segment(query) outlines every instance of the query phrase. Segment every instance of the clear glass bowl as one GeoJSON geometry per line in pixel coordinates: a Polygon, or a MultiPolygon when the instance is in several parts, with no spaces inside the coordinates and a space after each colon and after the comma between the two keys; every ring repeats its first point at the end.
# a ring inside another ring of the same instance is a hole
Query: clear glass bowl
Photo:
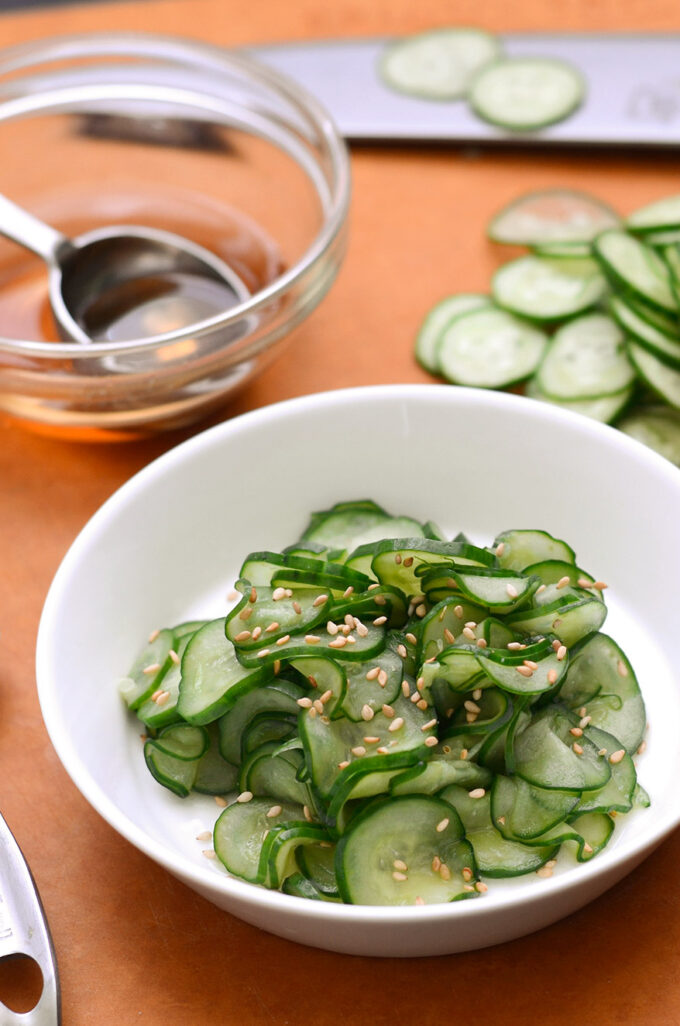
{"type": "Polygon", "coordinates": [[[158,36],[128,34],[56,38],[6,50],[0,56],[0,144],[3,155],[0,191],[70,236],[104,225],[139,224],[174,231],[213,251],[232,267],[251,290],[249,299],[187,327],[175,328],[160,317],[150,318],[141,339],[97,341],[87,345],[59,341],[49,306],[46,268],[38,257],[0,238],[0,409],[24,421],[73,438],[126,438],[190,424],[220,406],[271,360],[293,328],[311,312],[330,288],[344,255],[350,179],[347,149],[327,114],[305,90],[244,54],[158,36]]]}

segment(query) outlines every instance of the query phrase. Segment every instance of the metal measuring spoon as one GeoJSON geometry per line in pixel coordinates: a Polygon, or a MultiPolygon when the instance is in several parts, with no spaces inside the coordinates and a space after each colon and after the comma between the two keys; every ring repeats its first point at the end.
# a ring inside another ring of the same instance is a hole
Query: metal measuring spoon
{"type": "Polygon", "coordinates": [[[4,1026],[58,1026],[61,1022],[59,983],[57,965],[49,929],[34,881],[17,843],[2,816],[0,814],[0,959],[15,955],[24,955],[34,960],[40,968],[43,979],[43,989],[39,1000],[30,1012],[14,1013],[0,1001],[0,1020],[4,1026]]]}
{"type": "Polygon", "coordinates": [[[185,327],[219,313],[247,299],[251,292],[233,269],[210,251],[174,233],[148,227],[119,225],[95,229],[71,239],[0,194],[0,233],[41,257],[48,267],[48,288],[51,307],[61,340],[88,344],[98,340],[112,340],[106,325],[119,323],[119,331],[112,339],[120,341],[138,339],[185,327]],[[160,316],[151,317],[147,331],[143,319],[127,316],[138,307],[153,311],[154,306],[162,306],[164,293],[171,293],[178,282],[193,283],[183,307],[176,300],[172,311],[166,311],[166,323],[160,316]]]}

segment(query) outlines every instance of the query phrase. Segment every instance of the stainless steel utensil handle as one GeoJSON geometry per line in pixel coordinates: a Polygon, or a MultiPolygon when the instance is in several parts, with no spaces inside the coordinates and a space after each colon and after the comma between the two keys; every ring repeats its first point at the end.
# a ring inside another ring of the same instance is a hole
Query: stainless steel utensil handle
{"type": "Polygon", "coordinates": [[[51,938],[39,896],[29,869],[16,841],[2,816],[0,814],[0,959],[11,955],[22,954],[32,958],[39,966],[43,979],[43,989],[39,1001],[30,1012],[18,1013],[10,1010],[0,1000],[0,1021],[3,1026],[60,1026],[61,1021],[59,984],[56,960],[51,938]]]}
{"type": "Polygon", "coordinates": [[[70,240],[60,232],[42,221],[0,193],[0,234],[14,241],[39,256],[48,263],[55,262],[58,252],[66,247],[70,246],[70,240]]]}

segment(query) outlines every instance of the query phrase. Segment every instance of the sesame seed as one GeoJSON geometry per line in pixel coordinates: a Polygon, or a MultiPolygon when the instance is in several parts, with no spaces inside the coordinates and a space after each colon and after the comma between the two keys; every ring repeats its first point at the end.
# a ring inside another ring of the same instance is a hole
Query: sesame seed
{"type": "Polygon", "coordinates": [[[422,731],[426,731],[432,728],[437,725],[437,718],[433,718],[420,728],[422,731]]]}
{"type": "Polygon", "coordinates": [[[582,746],[575,742],[574,742],[572,746],[573,751],[578,755],[582,755],[584,750],[583,750],[582,746]]]}
{"type": "Polygon", "coordinates": [[[393,863],[393,867],[397,870],[403,872],[407,872],[408,868],[407,864],[401,859],[395,859],[393,863]]]}
{"type": "Polygon", "coordinates": [[[575,737],[581,737],[583,734],[583,729],[580,727],[572,727],[569,732],[575,737]]]}
{"type": "Polygon", "coordinates": [[[607,755],[607,749],[605,748],[601,748],[598,752],[598,756],[603,757],[607,755]]]}
{"type": "Polygon", "coordinates": [[[424,900],[421,896],[417,896],[414,901],[414,905],[422,906],[426,905],[424,900]]]}
{"type": "Polygon", "coordinates": [[[380,740],[380,738],[376,736],[364,736],[363,741],[367,744],[377,744],[380,740]]]}
{"type": "Polygon", "coordinates": [[[408,680],[403,680],[401,686],[402,694],[408,698],[410,694],[410,686],[408,680]]]}
{"type": "Polygon", "coordinates": [[[516,641],[512,641],[506,644],[507,649],[512,650],[520,650],[526,647],[525,645],[520,642],[516,641]]]}
{"type": "Polygon", "coordinates": [[[428,703],[425,699],[421,698],[415,703],[417,708],[423,711],[427,710],[429,707],[428,703]]]}
{"type": "Polygon", "coordinates": [[[329,648],[339,649],[345,647],[347,644],[347,639],[344,635],[340,635],[328,643],[329,648]]]}
{"type": "Polygon", "coordinates": [[[448,627],[444,629],[443,634],[445,639],[449,644],[453,644],[455,641],[455,636],[448,627]]]}
{"type": "Polygon", "coordinates": [[[333,692],[331,689],[327,689],[320,697],[320,702],[324,704],[329,701],[333,694],[333,692]]]}
{"type": "Polygon", "coordinates": [[[552,643],[552,647],[555,652],[557,652],[561,646],[561,641],[560,643],[559,639],[554,639],[552,643]]]}
{"type": "Polygon", "coordinates": [[[248,619],[252,613],[252,607],[247,606],[242,609],[238,615],[240,620],[244,621],[248,619]]]}
{"type": "Polygon", "coordinates": [[[214,860],[216,857],[216,853],[212,850],[208,849],[202,851],[202,854],[205,858],[214,860]]]}
{"type": "Polygon", "coordinates": [[[402,872],[396,870],[392,872],[392,877],[395,881],[400,882],[405,881],[409,878],[402,872]]]}
{"type": "Polygon", "coordinates": [[[251,638],[251,633],[248,629],[240,631],[240,632],[234,636],[234,641],[238,642],[242,642],[247,640],[251,638]]]}
{"type": "Polygon", "coordinates": [[[142,672],[146,675],[151,675],[156,673],[161,669],[159,662],[149,664],[144,668],[142,672]]]}
{"type": "Polygon", "coordinates": [[[404,724],[404,720],[400,717],[396,717],[390,724],[388,728],[388,732],[394,732],[400,729],[404,724]]]}
{"type": "Polygon", "coordinates": [[[483,691],[481,688],[476,688],[472,693],[472,697],[475,701],[479,701],[482,697],[483,691]]]}
{"type": "Polygon", "coordinates": [[[454,607],[454,614],[458,619],[462,619],[464,612],[462,605],[458,604],[454,607]]]}
{"type": "Polygon", "coordinates": [[[474,892],[474,888],[472,885],[468,884],[464,884],[463,887],[463,891],[468,892],[474,892]]]}
{"type": "Polygon", "coordinates": [[[405,638],[410,644],[417,644],[417,639],[416,637],[413,633],[410,632],[406,633],[405,638]]]}
{"type": "Polygon", "coordinates": [[[148,637],[148,642],[153,643],[158,637],[160,633],[160,629],[157,628],[151,631],[148,637]]]}
{"type": "Polygon", "coordinates": [[[567,576],[562,576],[556,584],[556,589],[561,589],[570,583],[570,578],[567,576]]]}
{"type": "Polygon", "coordinates": [[[273,590],[272,597],[274,601],[280,601],[286,597],[286,593],[284,587],[278,587],[273,590]]]}
{"type": "Polygon", "coordinates": [[[516,671],[521,675],[529,679],[532,676],[534,671],[528,666],[523,665],[515,667],[516,671]]]}
{"type": "Polygon", "coordinates": [[[459,754],[459,758],[463,761],[467,759],[468,754],[468,750],[466,748],[462,748],[459,754]]]}
{"type": "Polygon", "coordinates": [[[312,705],[312,700],[308,697],[304,696],[296,700],[297,704],[303,708],[310,708],[312,705]]]}
{"type": "Polygon", "coordinates": [[[579,722],[579,727],[584,728],[591,722],[591,716],[587,715],[583,715],[579,722]]]}
{"type": "Polygon", "coordinates": [[[472,879],[473,875],[472,870],[468,867],[464,867],[462,870],[462,876],[465,881],[468,882],[472,879]]]}
{"type": "Polygon", "coordinates": [[[420,702],[420,696],[419,692],[415,691],[410,697],[411,703],[416,704],[419,700],[420,702]]]}
{"type": "Polygon", "coordinates": [[[240,596],[239,592],[233,589],[227,594],[227,600],[230,602],[236,601],[240,596]]]}
{"type": "Polygon", "coordinates": [[[624,677],[628,676],[628,670],[626,665],[623,660],[619,660],[617,664],[617,671],[620,676],[624,677]]]}
{"type": "Polygon", "coordinates": [[[577,582],[578,586],[582,588],[587,588],[591,587],[592,583],[591,581],[582,577],[578,577],[577,582]]]}
{"type": "Polygon", "coordinates": [[[356,639],[352,634],[348,635],[346,639],[347,643],[351,645],[356,643],[356,639]]]}
{"type": "Polygon", "coordinates": [[[470,799],[480,799],[484,797],[486,793],[485,789],[480,787],[481,788],[476,788],[468,792],[470,799]]]}
{"type": "Polygon", "coordinates": [[[637,749],[636,754],[641,755],[643,754],[646,749],[647,745],[647,744],[646,740],[643,740],[637,749]]]}
{"type": "Polygon", "coordinates": [[[166,690],[162,690],[158,695],[156,699],[156,704],[160,706],[166,703],[170,697],[170,692],[166,690]]]}
{"type": "Polygon", "coordinates": [[[472,620],[465,622],[464,626],[470,629],[474,629],[477,625],[477,621],[472,620]]]}
{"type": "Polygon", "coordinates": [[[376,750],[377,753],[382,755],[384,754],[388,754],[388,750],[387,748],[383,746],[384,747],[378,747],[376,750]]]}
{"type": "Polygon", "coordinates": [[[226,807],[227,803],[223,797],[219,796],[215,796],[214,801],[217,806],[222,808],[226,807]]]}
{"type": "Polygon", "coordinates": [[[343,593],[343,597],[345,598],[349,598],[354,591],[354,587],[351,585],[347,587],[343,593]]]}
{"type": "Polygon", "coordinates": [[[537,870],[536,873],[537,876],[543,878],[548,878],[552,877],[553,873],[553,869],[546,865],[537,870]]]}
{"type": "Polygon", "coordinates": [[[363,746],[356,746],[351,749],[352,754],[359,757],[366,755],[366,748],[363,746]]]}
{"type": "Polygon", "coordinates": [[[626,754],[625,749],[620,749],[613,753],[609,757],[609,762],[612,764],[617,764],[622,761],[626,754]]]}
{"type": "Polygon", "coordinates": [[[496,547],[495,551],[495,555],[500,558],[503,554],[505,550],[505,542],[500,542],[496,547]]]}
{"type": "Polygon", "coordinates": [[[381,606],[385,606],[387,603],[387,598],[383,595],[378,595],[374,597],[374,601],[375,605],[381,606]]]}
{"type": "Polygon", "coordinates": [[[252,632],[252,636],[253,640],[257,640],[260,636],[262,634],[262,630],[261,626],[257,625],[253,630],[252,632]]]}
{"type": "Polygon", "coordinates": [[[367,626],[361,622],[357,621],[355,630],[360,637],[365,637],[368,635],[369,631],[367,626]]]}
{"type": "Polygon", "coordinates": [[[369,585],[367,590],[370,591],[377,589],[381,586],[378,582],[374,582],[369,585]]]}
{"type": "Polygon", "coordinates": [[[400,643],[397,646],[397,652],[402,659],[408,658],[408,651],[404,645],[400,643]]]}
{"type": "Polygon", "coordinates": [[[328,594],[320,594],[313,602],[313,606],[318,607],[324,604],[328,601],[328,594]]]}
{"type": "Polygon", "coordinates": [[[246,803],[252,800],[254,794],[250,791],[247,790],[240,793],[236,798],[236,802],[241,804],[246,803]]]}
{"type": "Polygon", "coordinates": [[[371,721],[374,717],[374,712],[370,705],[364,704],[361,711],[361,715],[363,720],[367,722],[371,721]]]}
{"type": "Polygon", "coordinates": [[[305,818],[308,822],[312,822],[312,818],[310,810],[308,806],[304,804],[303,809],[303,813],[305,817],[305,818]]]}
{"type": "Polygon", "coordinates": [[[464,627],[462,632],[464,636],[470,640],[477,640],[473,629],[468,626],[464,627]]]}
{"type": "Polygon", "coordinates": [[[350,761],[345,760],[338,763],[338,767],[340,770],[344,770],[346,768],[350,765],[350,761]]]}
{"type": "Polygon", "coordinates": [[[443,862],[439,870],[439,874],[443,880],[448,880],[451,878],[451,872],[448,866],[443,862]]]}
{"type": "Polygon", "coordinates": [[[273,818],[281,814],[282,810],[282,805],[274,805],[268,810],[266,814],[267,818],[273,818]]]}
{"type": "Polygon", "coordinates": [[[501,825],[505,825],[506,822],[506,818],[503,816],[499,816],[497,820],[501,825]]]}
{"type": "Polygon", "coordinates": [[[541,584],[536,590],[536,594],[539,594],[546,590],[546,586],[545,584],[541,584]]]}
{"type": "Polygon", "coordinates": [[[294,611],[299,616],[302,612],[302,608],[299,602],[297,601],[293,601],[292,604],[294,611]]]}
{"type": "Polygon", "coordinates": [[[468,711],[478,714],[481,712],[481,708],[475,702],[467,699],[464,703],[464,708],[468,711]]]}
{"type": "Polygon", "coordinates": [[[369,681],[375,680],[377,678],[380,671],[380,667],[376,666],[368,671],[365,676],[365,679],[369,681]]]}
{"type": "Polygon", "coordinates": [[[538,664],[534,661],[527,659],[523,660],[523,665],[527,666],[533,671],[538,670],[538,664]]]}
{"type": "Polygon", "coordinates": [[[435,855],[432,860],[431,867],[434,872],[438,872],[442,864],[441,859],[438,855],[435,855]]]}
{"type": "Polygon", "coordinates": [[[550,684],[556,683],[557,679],[557,671],[552,667],[547,673],[547,679],[550,684]]]}
{"type": "Polygon", "coordinates": [[[338,634],[339,629],[337,624],[330,620],[326,623],[326,630],[329,635],[334,636],[338,634]]]}
{"type": "Polygon", "coordinates": [[[514,585],[508,583],[506,586],[506,592],[509,597],[513,599],[518,597],[518,592],[514,585]]]}
{"type": "Polygon", "coordinates": [[[567,649],[565,645],[561,644],[556,651],[556,656],[559,661],[563,660],[567,654],[567,649]]]}
{"type": "Polygon", "coordinates": [[[482,638],[478,638],[476,642],[477,647],[482,648],[482,649],[487,647],[487,643],[486,639],[482,638]]]}
{"type": "Polygon", "coordinates": [[[587,841],[585,844],[584,842],[583,849],[584,853],[588,854],[592,854],[594,849],[593,848],[587,841]]]}
{"type": "Polygon", "coordinates": [[[309,645],[315,645],[319,643],[320,637],[316,635],[309,634],[305,636],[305,643],[309,645]]]}
{"type": "Polygon", "coordinates": [[[605,583],[601,581],[595,581],[592,585],[593,588],[601,591],[607,589],[608,585],[605,583]]]}
{"type": "Polygon", "coordinates": [[[394,717],[395,713],[393,707],[385,703],[382,707],[382,711],[385,716],[390,719],[394,717]]]}
{"type": "Polygon", "coordinates": [[[438,743],[438,739],[434,736],[429,736],[425,739],[424,743],[426,747],[435,747],[438,743]]]}
{"type": "Polygon", "coordinates": [[[378,676],[378,682],[380,686],[384,688],[386,686],[388,679],[388,674],[384,669],[380,669],[378,676]]]}
{"type": "Polygon", "coordinates": [[[474,723],[478,717],[477,713],[470,712],[466,712],[465,717],[468,724],[474,723]]]}
{"type": "Polygon", "coordinates": [[[408,556],[404,558],[403,563],[404,567],[409,567],[413,565],[414,560],[414,556],[408,556]]]}
{"type": "Polygon", "coordinates": [[[400,553],[396,553],[394,556],[394,560],[395,564],[400,565],[402,561],[402,557],[400,553]]]}
{"type": "Polygon", "coordinates": [[[169,653],[168,653],[171,660],[176,666],[181,662],[178,653],[174,649],[170,649],[169,653]]]}
{"type": "Polygon", "coordinates": [[[276,641],[276,645],[280,646],[290,641],[290,636],[291,635],[287,634],[281,637],[276,641]]]}
{"type": "Polygon", "coordinates": [[[264,658],[270,654],[270,649],[268,648],[264,648],[257,653],[257,658],[264,658]]]}
{"type": "Polygon", "coordinates": [[[387,622],[387,617],[383,615],[376,618],[372,621],[374,626],[380,626],[387,622]]]}
{"type": "Polygon", "coordinates": [[[314,719],[317,715],[317,711],[312,704],[311,708],[309,708],[308,712],[309,718],[314,719]]]}
{"type": "Polygon", "coordinates": [[[488,887],[483,881],[478,881],[475,885],[475,889],[480,893],[485,893],[488,891],[488,887]]]}
{"type": "Polygon", "coordinates": [[[196,837],[196,841],[204,841],[212,839],[212,831],[206,830],[199,833],[196,837]]]}
{"type": "Polygon", "coordinates": [[[318,699],[313,701],[313,708],[321,715],[324,711],[324,707],[322,702],[318,699]]]}
{"type": "Polygon", "coordinates": [[[443,832],[448,826],[450,821],[449,818],[443,818],[436,826],[436,832],[443,832]]]}

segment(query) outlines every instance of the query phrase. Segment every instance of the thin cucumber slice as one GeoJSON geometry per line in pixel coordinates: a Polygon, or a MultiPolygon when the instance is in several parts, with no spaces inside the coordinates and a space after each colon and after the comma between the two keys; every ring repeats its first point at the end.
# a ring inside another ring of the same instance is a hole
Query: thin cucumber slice
{"type": "Polygon", "coordinates": [[[147,740],[144,745],[144,757],[148,768],[155,780],[178,796],[184,798],[190,794],[197,776],[199,762],[198,758],[190,760],[180,758],[164,750],[154,740],[147,740]]]}
{"type": "Polygon", "coordinates": [[[225,795],[231,792],[236,788],[238,781],[238,769],[222,757],[219,747],[219,731],[216,724],[210,724],[207,729],[210,739],[210,746],[199,762],[193,786],[193,790],[199,793],[214,795],[225,795]]]}
{"type": "Polygon", "coordinates": [[[550,691],[557,687],[567,671],[568,657],[560,660],[552,648],[548,646],[548,653],[541,658],[527,660],[530,649],[528,648],[518,656],[502,658],[502,654],[496,651],[483,650],[478,659],[487,676],[500,688],[513,694],[522,695],[536,695],[550,691]]]}
{"type": "Polygon", "coordinates": [[[444,788],[455,784],[469,790],[479,787],[486,787],[491,783],[492,773],[485,767],[481,766],[469,759],[460,759],[449,753],[438,753],[426,763],[421,762],[395,776],[390,783],[389,790],[391,795],[413,794],[437,794],[444,788]]]}
{"type": "Polygon", "coordinates": [[[561,600],[545,605],[511,614],[507,619],[507,623],[512,629],[531,636],[552,634],[569,648],[588,635],[599,630],[606,618],[607,612],[605,604],[599,599],[589,595],[583,599],[561,600]]]}
{"type": "Polygon", "coordinates": [[[630,402],[634,394],[634,385],[613,394],[593,399],[573,400],[559,400],[548,396],[542,391],[534,377],[527,384],[525,393],[528,397],[554,405],[590,418],[602,423],[612,424],[630,402]]]}
{"type": "Polygon", "coordinates": [[[571,733],[571,728],[578,725],[578,720],[557,707],[546,709],[543,714],[536,716],[524,730],[518,732],[515,738],[515,772],[529,783],[541,788],[580,793],[585,790],[595,790],[605,785],[611,776],[610,764],[605,757],[599,755],[598,747],[584,735],[576,739],[571,733]]]}
{"type": "Polygon", "coordinates": [[[426,316],[416,338],[415,347],[415,357],[425,369],[434,374],[439,375],[438,348],[443,330],[458,316],[471,311],[489,307],[492,301],[489,296],[478,293],[460,293],[445,298],[437,303],[426,316]]]}
{"type": "Polygon", "coordinates": [[[527,193],[512,201],[494,216],[488,226],[487,233],[489,238],[499,243],[532,247],[553,245],[574,246],[589,243],[601,232],[620,223],[620,219],[613,209],[598,199],[584,192],[559,188],[554,188],[527,193]]]}
{"type": "Polygon", "coordinates": [[[593,254],[600,263],[606,276],[614,287],[630,293],[639,301],[663,312],[677,315],[678,307],[667,264],[652,248],[629,233],[616,229],[611,229],[600,234],[593,244],[593,254]]]}
{"type": "Polygon", "coordinates": [[[482,607],[466,600],[461,601],[460,596],[452,596],[435,605],[422,620],[419,633],[418,658],[420,663],[434,656],[437,657],[442,651],[460,637],[466,622],[479,621],[485,618],[486,612],[482,607]]]}
{"type": "Polygon", "coordinates": [[[680,229],[680,195],[666,197],[639,208],[628,216],[625,223],[628,229],[637,233],[643,233],[680,229]]]}
{"type": "Polygon", "coordinates": [[[629,388],[636,376],[627,355],[622,331],[613,319],[603,314],[594,313],[580,317],[564,326],[557,332],[538,369],[536,376],[537,385],[545,395],[558,400],[584,400],[616,395],[629,388]]]}
{"type": "Polygon", "coordinates": [[[306,694],[304,690],[291,682],[277,679],[268,681],[262,685],[239,696],[232,706],[218,721],[221,754],[226,760],[234,765],[239,765],[242,759],[242,739],[244,732],[255,716],[265,713],[276,715],[297,715],[300,707],[296,702],[306,694]]]}
{"type": "Polygon", "coordinates": [[[335,844],[314,844],[300,847],[296,853],[296,859],[302,873],[307,879],[311,881],[318,890],[331,897],[339,897],[335,868],[335,844]]]}
{"type": "Polygon", "coordinates": [[[354,503],[340,503],[326,511],[322,511],[312,514],[310,521],[302,536],[302,541],[311,541],[332,547],[346,549],[351,552],[361,545],[391,537],[417,537],[425,534],[422,525],[412,518],[391,516],[374,503],[361,501],[354,503]]]}
{"type": "MultiPolygon", "coordinates": [[[[574,810],[574,815],[588,812],[625,813],[632,809],[637,783],[637,776],[634,764],[630,755],[626,753],[620,760],[610,764],[612,773],[609,780],[599,791],[583,792],[574,810]]],[[[620,744],[616,738],[606,732],[591,726],[586,727],[587,736],[601,749],[613,753],[620,750],[620,744]]]]}
{"type": "Polygon", "coordinates": [[[127,676],[119,681],[119,692],[129,708],[135,710],[142,706],[159,687],[161,681],[173,664],[169,654],[174,644],[174,635],[171,630],[163,629],[154,635],[135,660],[127,676]]]}
{"type": "Polygon", "coordinates": [[[409,597],[422,594],[423,588],[422,576],[432,564],[440,564],[445,560],[454,560],[458,563],[481,566],[492,566],[495,560],[492,554],[486,551],[462,542],[441,542],[429,539],[408,538],[404,537],[400,539],[389,539],[376,544],[371,564],[372,573],[383,584],[395,587],[409,597]]]}
{"type": "Polygon", "coordinates": [[[547,336],[539,329],[503,310],[492,308],[468,313],[457,318],[442,334],[438,351],[439,363],[442,375],[452,383],[474,387],[501,388],[523,381],[536,370],[547,344],[547,336]]]}
{"type": "Polygon", "coordinates": [[[190,725],[186,723],[179,723],[170,726],[161,731],[155,739],[156,747],[167,754],[184,761],[194,761],[199,759],[207,752],[209,745],[209,739],[207,731],[202,727],[190,725]]]}
{"type": "MultiPolygon", "coordinates": [[[[328,895],[318,889],[311,880],[307,879],[302,873],[299,872],[287,877],[283,882],[281,889],[283,893],[296,897],[314,900],[325,901],[337,903],[341,902],[341,898],[328,895]]],[[[296,858],[299,851],[306,850],[302,846],[296,853],[296,858]]]]}
{"type": "Polygon", "coordinates": [[[492,548],[496,555],[500,566],[506,569],[520,571],[533,564],[548,560],[559,560],[575,564],[576,558],[573,549],[562,540],[554,537],[546,531],[527,529],[516,529],[502,532],[496,536],[492,548]]]}
{"type": "Polygon", "coordinates": [[[628,354],[633,365],[642,379],[656,394],[667,402],[673,408],[680,409],[680,372],[663,361],[654,353],[629,339],[627,347],[628,354]]]}
{"type": "Polygon", "coordinates": [[[176,631],[172,631],[175,637],[174,646],[175,657],[171,656],[172,664],[162,677],[162,683],[160,687],[160,693],[154,693],[136,709],[138,717],[148,727],[155,730],[161,728],[179,720],[179,715],[177,708],[181,678],[181,658],[194,632],[187,632],[178,637],[176,631]]]}
{"type": "Polygon", "coordinates": [[[313,633],[285,635],[276,642],[257,651],[239,651],[238,656],[244,668],[262,667],[263,672],[272,672],[281,661],[291,661],[311,654],[326,655],[339,660],[360,661],[373,657],[383,650],[385,643],[385,631],[382,625],[367,624],[365,633],[352,633],[347,637],[329,634],[325,628],[317,629],[313,633]]]}
{"type": "Polygon", "coordinates": [[[348,719],[356,722],[361,721],[367,707],[375,713],[384,706],[393,703],[401,691],[401,685],[404,675],[403,659],[394,651],[387,647],[384,651],[370,661],[358,664],[346,664],[345,671],[347,683],[341,706],[342,712],[348,719]]]}
{"type": "Polygon", "coordinates": [[[491,813],[497,829],[508,839],[525,841],[540,837],[563,821],[579,804],[579,795],[573,792],[536,787],[519,777],[508,777],[499,773],[494,779],[491,795],[491,813]]]}
{"type": "Polygon", "coordinates": [[[255,795],[306,805],[310,801],[308,785],[298,779],[298,772],[304,757],[299,750],[280,752],[276,742],[263,745],[253,753],[244,764],[239,779],[240,792],[250,792],[255,795]]]}
{"type": "Polygon", "coordinates": [[[265,883],[266,867],[261,866],[261,853],[266,836],[278,825],[295,823],[306,824],[302,806],[295,803],[279,802],[267,797],[256,797],[247,802],[230,804],[217,819],[214,829],[214,848],[217,856],[229,873],[253,883],[265,883]]]}
{"type": "Polygon", "coordinates": [[[618,422],[617,426],[620,430],[644,444],[680,467],[680,411],[660,406],[650,406],[636,408],[618,422]]]}
{"type": "Polygon", "coordinates": [[[492,295],[498,305],[519,316],[542,323],[549,323],[582,313],[596,304],[603,296],[607,288],[606,281],[597,264],[588,257],[565,259],[528,255],[509,262],[497,271],[492,280],[492,295]]]}
{"type": "Polygon", "coordinates": [[[460,98],[466,94],[471,80],[477,70],[499,57],[502,49],[499,39],[488,31],[472,28],[444,28],[410,36],[389,44],[382,54],[379,63],[379,72],[383,81],[388,87],[405,94],[433,100],[445,101],[460,98]]]}
{"type": "Polygon", "coordinates": [[[614,829],[614,822],[608,815],[596,812],[590,812],[575,817],[570,821],[570,825],[579,835],[581,839],[577,852],[577,860],[581,862],[589,861],[604,849],[610,839],[614,829]]]}
{"type": "Polygon", "coordinates": [[[586,92],[584,79],[573,66],[563,61],[541,58],[507,58],[484,68],[475,77],[470,87],[469,102],[477,115],[488,122],[512,131],[530,131],[542,128],[565,119],[582,103],[586,92]]]}
{"type": "Polygon", "coordinates": [[[266,644],[271,644],[285,634],[311,631],[317,624],[327,621],[331,606],[331,597],[323,588],[307,587],[280,589],[259,586],[253,590],[257,598],[252,602],[252,592],[248,588],[241,601],[227,614],[225,628],[227,637],[239,652],[262,648],[266,644]]]}
{"type": "Polygon", "coordinates": [[[618,296],[612,296],[610,300],[610,309],[612,314],[626,333],[633,336],[637,343],[655,353],[659,359],[680,370],[680,331],[676,330],[672,336],[666,330],[661,330],[638,312],[634,307],[618,296]]]}
{"type": "Polygon", "coordinates": [[[538,257],[568,260],[576,260],[590,257],[591,253],[591,247],[589,243],[549,243],[541,245],[535,245],[531,247],[533,254],[538,257]]]}
{"type": "Polygon", "coordinates": [[[475,895],[474,889],[465,885],[478,876],[473,851],[466,839],[458,814],[449,803],[431,796],[402,796],[373,804],[353,820],[337,847],[336,870],[340,892],[345,902],[355,904],[397,906],[446,902],[475,895]],[[467,881],[463,874],[464,869],[468,870],[467,881]]]}
{"type": "Polygon", "coordinates": [[[190,723],[200,725],[217,719],[230,708],[239,696],[257,686],[263,678],[265,671],[263,666],[249,668],[240,664],[234,645],[225,636],[225,619],[221,618],[208,623],[193,636],[184,653],[181,665],[181,678],[177,708],[183,719],[190,723]]]}

